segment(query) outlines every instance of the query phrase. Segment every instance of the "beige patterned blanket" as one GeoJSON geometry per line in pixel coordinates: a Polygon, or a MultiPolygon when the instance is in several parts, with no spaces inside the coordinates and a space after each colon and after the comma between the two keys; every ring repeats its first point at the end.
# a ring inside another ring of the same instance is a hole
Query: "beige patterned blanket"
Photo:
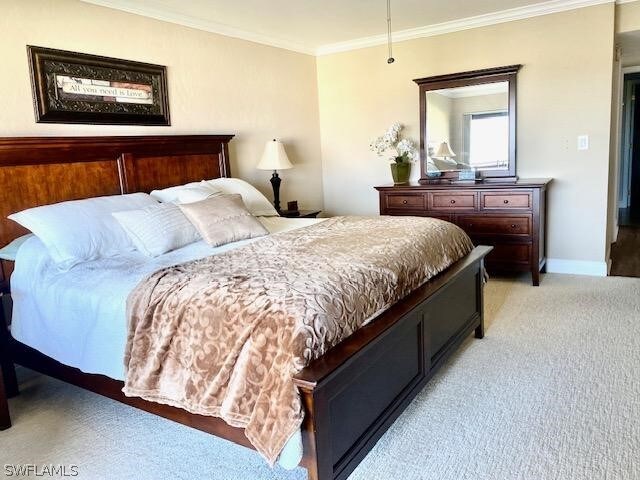
{"type": "Polygon", "coordinates": [[[291,435],[301,426],[304,408],[291,378],[309,363],[426,281],[471,251],[472,243],[463,231],[454,225],[434,219],[407,217],[336,217],[308,227],[269,236],[232,251],[160,270],[141,282],[128,298],[129,329],[125,361],[127,371],[124,394],[179,407],[198,414],[220,417],[233,426],[244,428],[246,436],[271,465],[291,435]]]}

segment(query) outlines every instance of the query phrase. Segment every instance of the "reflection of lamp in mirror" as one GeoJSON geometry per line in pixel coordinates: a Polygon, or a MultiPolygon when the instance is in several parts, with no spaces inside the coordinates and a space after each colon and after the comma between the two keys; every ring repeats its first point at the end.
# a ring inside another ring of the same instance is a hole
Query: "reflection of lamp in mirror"
{"type": "Polygon", "coordinates": [[[446,141],[440,144],[436,152],[431,158],[438,160],[435,163],[437,167],[441,170],[445,170],[457,167],[457,162],[453,159],[456,155],[451,149],[446,141]]]}

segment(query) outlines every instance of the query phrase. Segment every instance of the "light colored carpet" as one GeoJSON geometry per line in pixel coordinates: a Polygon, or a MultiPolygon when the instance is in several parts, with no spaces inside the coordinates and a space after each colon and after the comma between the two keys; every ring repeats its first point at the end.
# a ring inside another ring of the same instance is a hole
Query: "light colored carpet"
{"type": "MultiPolygon", "coordinates": [[[[579,277],[547,274],[538,289],[530,286],[528,277],[491,280],[486,289],[487,336],[481,341],[470,338],[403,414],[349,478],[353,480],[400,479],[486,479],[499,480],[538,479],[640,479],[640,279],[579,277]]],[[[50,379],[32,375],[23,383],[21,395],[10,401],[15,427],[0,434],[0,463],[78,464],[79,479],[305,479],[305,470],[271,470],[254,452],[50,379]]]]}

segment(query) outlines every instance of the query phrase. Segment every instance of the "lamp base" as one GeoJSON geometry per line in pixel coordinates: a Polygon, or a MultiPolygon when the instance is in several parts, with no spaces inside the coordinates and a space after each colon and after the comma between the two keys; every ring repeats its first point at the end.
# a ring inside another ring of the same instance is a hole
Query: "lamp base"
{"type": "Polygon", "coordinates": [[[279,214],[281,212],[280,203],[279,192],[280,188],[281,180],[277,172],[275,169],[270,180],[273,189],[274,195],[274,207],[279,214]]]}

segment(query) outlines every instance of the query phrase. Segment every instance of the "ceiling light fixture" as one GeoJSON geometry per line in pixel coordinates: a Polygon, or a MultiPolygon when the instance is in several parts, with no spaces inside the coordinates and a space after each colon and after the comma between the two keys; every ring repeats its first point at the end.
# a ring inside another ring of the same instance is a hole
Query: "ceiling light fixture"
{"type": "Polygon", "coordinates": [[[387,63],[392,64],[395,60],[392,54],[392,47],[391,12],[391,0],[387,0],[387,13],[388,47],[388,56],[387,63]]]}

